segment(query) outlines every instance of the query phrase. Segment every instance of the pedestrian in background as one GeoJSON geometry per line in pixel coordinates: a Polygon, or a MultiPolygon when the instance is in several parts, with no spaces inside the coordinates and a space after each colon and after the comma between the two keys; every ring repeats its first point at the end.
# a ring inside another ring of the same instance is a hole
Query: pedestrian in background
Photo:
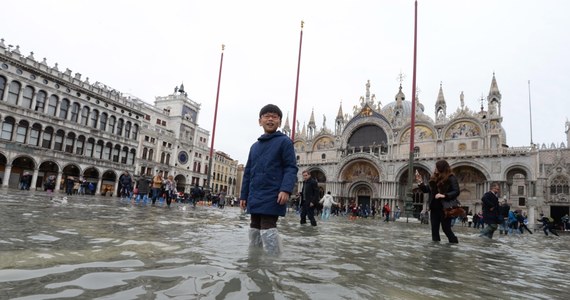
{"type": "Polygon", "coordinates": [[[458,181],[456,177],[451,170],[450,166],[446,160],[440,160],[436,162],[436,166],[434,172],[430,178],[428,184],[424,184],[421,175],[416,171],[416,182],[421,190],[425,193],[429,193],[428,205],[430,212],[430,219],[432,236],[432,240],[438,242],[440,241],[439,227],[441,227],[448,239],[449,243],[458,243],[458,239],[452,231],[451,226],[452,218],[446,218],[443,211],[443,201],[451,201],[456,200],[460,193],[458,181]]]}
{"type": "Polygon", "coordinates": [[[302,200],[301,209],[300,224],[306,224],[306,218],[308,218],[312,226],[318,226],[315,217],[314,218],[316,208],[319,203],[319,193],[318,184],[316,180],[312,178],[308,170],[302,172],[303,179],[304,179],[302,187],[302,200]]]}
{"type": "Polygon", "coordinates": [[[251,216],[249,236],[251,247],[263,247],[268,254],[277,255],[281,252],[279,235],[276,227],[279,216],[285,216],[287,208],[287,203],[297,181],[297,174],[298,170],[294,147],[290,138],[278,130],[281,124],[282,112],[276,105],[269,104],[260,109],[258,122],[264,132],[250,148],[247,162],[244,171],[240,199],[240,206],[248,212],[251,216]]]}
{"type": "Polygon", "coordinates": [[[551,218],[544,216],[545,215],[541,213],[540,216],[540,218],[536,220],[542,222],[542,225],[544,233],[548,236],[548,231],[557,236],[559,236],[554,227],[554,220],[551,218]]]}
{"type": "Polygon", "coordinates": [[[152,184],[152,205],[154,206],[162,190],[162,184],[163,182],[162,175],[159,173],[153,177],[152,184]]]}
{"type": "Polygon", "coordinates": [[[401,212],[401,210],[397,204],[396,207],[394,214],[394,220],[395,220],[399,219],[401,212]]]}
{"type": "Polygon", "coordinates": [[[503,200],[503,202],[499,208],[499,217],[501,218],[500,229],[499,233],[502,234],[504,233],[505,235],[509,233],[509,218],[508,220],[509,215],[510,207],[508,204],[506,197],[503,200]]]}
{"type": "Polygon", "coordinates": [[[138,193],[135,199],[135,201],[138,205],[139,202],[144,205],[148,202],[148,196],[150,188],[150,182],[148,178],[143,174],[142,173],[139,179],[138,178],[137,185],[138,193]]]}
{"type": "Polygon", "coordinates": [[[481,231],[481,237],[486,237],[492,239],[494,233],[499,226],[496,224],[501,224],[503,221],[503,217],[500,215],[498,198],[500,190],[500,185],[496,182],[492,182],[490,185],[490,190],[484,194],[481,200],[482,202],[483,220],[486,225],[481,231]]]}
{"type": "Polygon", "coordinates": [[[68,176],[65,181],[65,187],[66,195],[71,196],[73,193],[74,181],[74,177],[70,176],[68,176]]]}
{"type": "Polygon", "coordinates": [[[171,203],[173,198],[176,202],[177,196],[177,194],[176,183],[174,179],[173,175],[170,175],[166,178],[168,179],[164,181],[164,193],[166,201],[167,208],[170,208],[171,203]]]}
{"type": "Polygon", "coordinates": [[[471,212],[470,211],[467,215],[467,217],[468,227],[471,228],[473,221],[473,216],[471,212]]]}
{"type": "Polygon", "coordinates": [[[521,234],[524,233],[524,229],[525,229],[531,234],[533,234],[533,232],[527,227],[528,221],[525,215],[522,211],[522,210],[519,209],[515,211],[517,222],[519,222],[518,227],[520,231],[521,234]]]}
{"type": "Polygon", "coordinates": [[[323,211],[321,217],[322,220],[328,220],[330,216],[332,205],[338,205],[338,203],[334,201],[330,191],[328,191],[319,202],[323,205],[323,211]]]}
{"type": "Polygon", "coordinates": [[[128,171],[124,171],[123,175],[119,178],[122,187],[121,190],[121,197],[122,199],[129,200],[131,197],[132,190],[133,180],[131,176],[128,171]]]}

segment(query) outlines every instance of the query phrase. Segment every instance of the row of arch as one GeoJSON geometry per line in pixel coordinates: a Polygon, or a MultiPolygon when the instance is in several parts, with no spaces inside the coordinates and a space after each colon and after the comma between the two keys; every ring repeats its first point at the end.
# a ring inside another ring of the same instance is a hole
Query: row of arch
{"type": "MultiPolygon", "coordinates": [[[[362,157],[358,158],[346,160],[335,174],[328,174],[333,180],[329,184],[326,171],[318,166],[307,168],[312,176],[317,179],[322,194],[331,190],[336,199],[341,202],[343,206],[353,203],[377,207],[386,203],[393,209],[404,204],[400,198],[406,195],[408,183],[408,166],[396,170],[396,182],[388,182],[384,180],[384,170],[378,162],[362,157]]],[[[464,206],[477,211],[480,207],[479,198],[488,190],[489,184],[492,179],[486,168],[478,164],[461,160],[451,163],[453,171],[459,180],[462,191],[460,196],[460,200],[464,206]]],[[[508,167],[503,179],[499,180],[503,186],[505,194],[530,197],[534,194],[532,180],[529,169],[523,165],[517,164],[508,167]],[[524,190],[522,195],[514,189],[507,192],[507,188],[513,185],[514,177],[523,182],[524,190]]],[[[425,209],[427,199],[423,193],[414,186],[412,208],[414,216],[418,217],[421,211],[425,209]]],[[[557,177],[556,180],[550,180],[550,190],[568,194],[569,187],[567,178],[557,177]]],[[[433,172],[433,162],[416,162],[414,168],[427,180],[433,172]]]]}
{"type": "Polygon", "coordinates": [[[97,109],[93,109],[86,105],[81,106],[80,102],[71,102],[67,97],[60,100],[58,96],[54,94],[50,95],[43,90],[36,91],[34,87],[28,85],[22,90],[22,84],[15,80],[10,83],[7,90],[7,81],[5,77],[0,76],[0,101],[5,99],[6,103],[29,109],[54,117],[73,122],[86,127],[97,129],[130,139],[137,140],[139,132],[139,125],[128,120],[113,115],[106,112],[101,112],[97,109]]]}
{"type": "MultiPolygon", "coordinates": [[[[95,166],[90,166],[83,168],[74,163],[69,163],[62,165],[55,161],[49,160],[38,162],[32,157],[25,155],[21,155],[8,162],[7,157],[2,153],[0,153],[0,172],[4,172],[1,178],[2,186],[17,187],[19,181],[24,174],[31,173],[31,189],[42,189],[44,181],[51,175],[56,176],[56,190],[62,189],[62,180],[70,176],[77,179],[83,177],[86,181],[95,184],[96,192],[105,194],[109,192],[113,193],[118,187],[120,175],[125,170],[119,170],[101,169],[95,166]]],[[[186,178],[181,173],[175,177],[177,184],[178,191],[184,191],[186,186],[186,178]]]]}
{"type": "Polygon", "coordinates": [[[15,118],[11,116],[6,116],[1,124],[0,139],[18,143],[19,144],[34,146],[42,148],[95,158],[134,166],[136,154],[136,149],[95,138],[89,137],[70,131],[66,131],[49,126],[43,127],[40,123],[35,123],[30,126],[29,122],[25,120],[21,120],[17,122],[15,118]]]}
{"type": "MultiPolygon", "coordinates": [[[[352,131],[335,147],[343,147],[340,145],[345,145],[345,147],[358,147],[362,146],[367,147],[374,145],[379,148],[381,152],[387,152],[389,148],[388,145],[388,135],[385,128],[377,121],[372,124],[368,123],[362,124],[354,124],[344,130],[352,131]]],[[[480,137],[483,129],[475,120],[464,120],[451,123],[443,130],[445,136],[451,134],[455,129],[462,134],[464,129],[458,125],[470,124],[468,129],[478,132],[470,137],[480,137]]],[[[426,124],[415,126],[421,130],[417,131],[415,135],[421,135],[425,134],[425,138],[434,140],[436,137],[435,128],[426,124]]],[[[336,141],[335,137],[329,134],[324,134],[314,138],[308,149],[317,150],[320,143],[324,141],[336,141]]],[[[409,143],[409,134],[410,128],[404,130],[400,137],[400,144],[405,144],[409,143]]],[[[300,136],[295,142],[310,142],[300,136]]]]}

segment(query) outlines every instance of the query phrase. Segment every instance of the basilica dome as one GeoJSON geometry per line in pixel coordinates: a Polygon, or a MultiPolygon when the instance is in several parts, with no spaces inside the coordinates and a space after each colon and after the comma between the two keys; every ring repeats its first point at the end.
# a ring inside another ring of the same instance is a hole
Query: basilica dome
{"type": "MultiPolygon", "coordinates": [[[[401,103],[402,113],[404,118],[410,117],[411,115],[411,109],[412,105],[411,101],[402,100],[400,101],[393,101],[382,107],[381,112],[384,115],[393,115],[394,111],[397,109],[399,102],[401,103]]],[[[423,115],[424,113],[424,107],[422,103],[416,102],[416,115],[420,115],[419,114],[423,115]]]]}

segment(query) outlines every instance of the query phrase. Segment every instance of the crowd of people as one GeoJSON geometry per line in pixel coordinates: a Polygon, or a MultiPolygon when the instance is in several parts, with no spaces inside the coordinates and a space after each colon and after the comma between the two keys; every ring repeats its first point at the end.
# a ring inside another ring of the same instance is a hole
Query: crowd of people
{"type": "MultiPolygon", "coordinates": [[[[123,201],[130,201],[135,204],[156,206],[158,204],[164,204],[169,209],[173,203],[191,204],[194,208],[199,203],[220,208],[224,208],[228,201],[225,190],[213,193],[207,192],[196,184],[189,192],[178,191],[177,184],[172,175],[170,175],[165,178],[159,173],[151,178],[143,174],[135,181],[132,178],[126,170],[119,179],[119,183],[120,196],[123,201]]],[[[230,206],[236,205],[235,199],[230,199],[230,206]]]]}
{"type": "MultiPolygon", "coordinates": [[[[357,204],[357,201],[353,200],[347,204],[335,201],[329,190],[314,206],[314,216],[320,216],[321,220],[326,220],[330,219],[330,216],[343,217],[347,217],[352,220],[363,218],[382,218],[385,222],[394,221],[400,218],[401,214],[401,210],[398,205],[393,209],[386,203],[380,206],[365,204],[357,204]]],[[[301,193],[292,196],[289,205],[290,210],[300,215],[303,209],[303,202],[301,193]]]]}
{"type": "MultiPolygon", "coordinates": [[[[292,197],[297,181],[298,170],[294,147],[290,138],[278,130],[282,120],[282,112],[276,105],[268,104],[260,109],[258,122],[264,133],[251,146],[243,176],[239,205],[243,212],[250,214],[249,240],[251,249],[262,248],[268,255],[279,255],[281,251],[281,241],[277,226],[278,218],[286,215],[288,202],[300,214],[300,225],[315,227],[319,216],[321,221],[328,221],[331,215],[348,215],[350,219],[374,217],[379,213],[384,222],[396,221],[400,216],[401,210],[397,205],[393,211],[388,203],[378,207],[353,201],[346,205],[335,201],[330,191],[321,197],[318,183],[308,169],[302,172],[303,181],[300,192],[292,197]]],[[[451,228],[459,219],[465,224],[481,230],[481,237],[492,238],[495,231],[499,228],[500,235],[526,231],[532,234],[525,213],[520,210],[511,210],[506,201],[499,205],[500,185],[496,182],[490,183],[490,190],[482,196],[482,211],[474,215],[462,211],[458,198],[461,192],[457,178],[446,160],[438,160],[432,175],[425,179],[416,169],[415,178],[417,186],[422,192],[429,194],[427,209],[420,213],[421,224],[430,223],[432,241],[441,242],[440,229],[451,243],[456,244],[460,241],[451,228]]],[[[119,197],[134,204],[148,204],[155,205],[163,200],[169,208],[173,201],[196,204],[201,201],[223,208],[227,201],[225,191],[210,193],[195,185],[188,193],[178,192],[176,182],[171,174],[164,179],[160,173],[150,178],[143,174],[135,181],[126,170],[119,178],[119,197]]],[[[542,214],[538,220],[542,223],[544,233],[558,235],[553,225],[553,219],[542,214]]],[[[73,193],[74,187],[81,191],[82,183],[76,184],[75,179],[70,176],[65,180],[66,193],[73,193]]],[[[56,179],[51,176],[45,182],[45,189],[49,192],[53,191],[56,179]]],[[[21,188],[28,189],[27,180],[22,179],[21,188]]],[[[566,230],[570,230],[567,214],[564,220],[566,230]]]]}
{"type": "MultiPolygon", "coordinates": [[[[67,196],[76,195],[95,195],[95,183],[88,181],[82,177],[66,176],[68,177],[63,178],[61,184],[67,196]]],[[[56,179],[55,175],[49,175],[43,182],[44,191],[46,191],[50,193],[54,191],[56,186],[56,179]]]]}

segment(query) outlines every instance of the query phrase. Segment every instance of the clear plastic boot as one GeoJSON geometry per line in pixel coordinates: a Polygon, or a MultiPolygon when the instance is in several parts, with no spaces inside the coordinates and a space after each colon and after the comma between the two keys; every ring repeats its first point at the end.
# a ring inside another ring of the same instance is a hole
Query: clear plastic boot
{"type": "Polygon", "coordinates": [[[250,228],[249,231],[249,235],[250,247],[262,247],[262,241],[260,231],[260,229],[252,228],[250,228]]]}
{"type": "Polygon", "coordinates": [[[272,228],[265,230],[261,230],[261,238],[263,245],[264,250],[265,250],[268,254],[276,256],[280,254],[281,252],[281,243],[277,228],[272,228]]]}

